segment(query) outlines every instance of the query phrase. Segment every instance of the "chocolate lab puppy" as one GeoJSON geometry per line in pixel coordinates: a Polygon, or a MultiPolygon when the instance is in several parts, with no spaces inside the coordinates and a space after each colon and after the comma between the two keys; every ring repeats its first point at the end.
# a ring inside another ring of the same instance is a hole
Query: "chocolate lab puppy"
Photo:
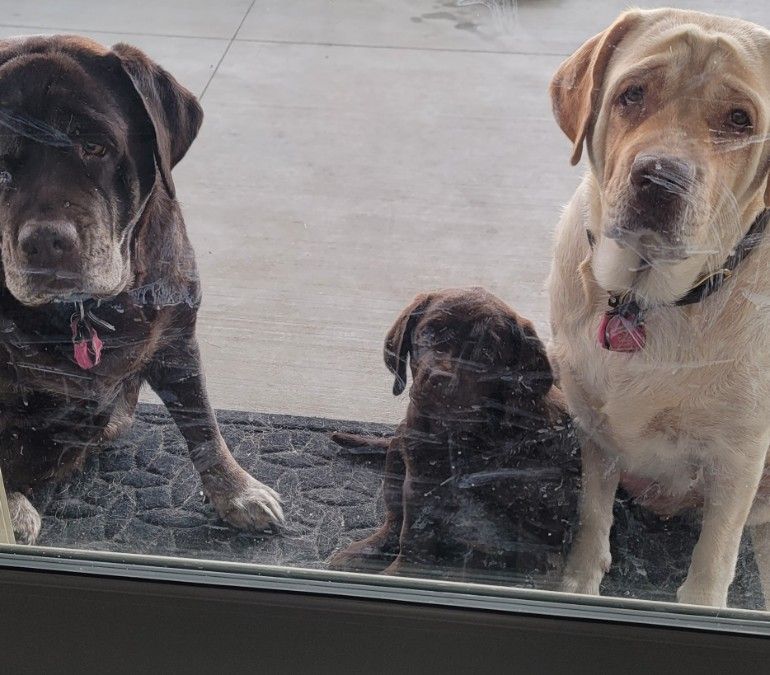
{"type": "Polygon", "coordinates": [[[239,528],[260,528],[283,517],[277,493],[248,475],[235,461],[222,438],[207,397],[194,327],[201,296],[195,260],[176,198],[171,171],[187,152],[201,125],[203,113],[194,96],[140,51],[122,43],[109,50],[83,37],[57,36],[0,41],[0,466],[6,484],[14,528],[19,542],[34,542],[40,530],[40,517],[24,495],[42,480],[63,479],[81,465],[87,452],[115,436],[131,421],[141,385],[147,381],[165,403],[186,440],[206,493],[222,519],[239,528]]]}
{"type": "Polygon", "coordinates": [[[385,520],[376,533],[336,554],[329,563],[333,568],[403,573],[414,567],[425,573],[426,569],[468,567],[485,570],[504,569],[527,573],[556,571],[569,540],[570,518],[575,513],[579,474],[579,449],[543,347],[530,323],[484,289],[448,290],[420,295],[401,313],[385,339],[384,362],[395,375],[394,395],[406,388],[408,364],[413,377],[407,414],[392,439],[372,439],[337,433],[333,439],[344,446],[379,445],[387,447],[384,484],[385,520]]]}

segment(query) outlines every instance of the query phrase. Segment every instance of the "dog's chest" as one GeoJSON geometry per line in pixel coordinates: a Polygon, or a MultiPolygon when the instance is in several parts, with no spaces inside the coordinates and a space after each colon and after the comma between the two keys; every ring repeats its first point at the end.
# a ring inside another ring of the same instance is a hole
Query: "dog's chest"
{"type": "Polygon", "coordinates": [[[75,400],[109,401],[117,394],[125,377],[137,372],[143,364],[151,341],[154,316],[148,316],[144,308],[127,306],[119,303],[110,303],[92,310],[93,319],[87,318],[87,337],[91,340],[86,346],[92,353],[91,367],[84,367],[77,359],[77,341],[84,336],[74,334],[73,324],[78,318],[77,307],[72,305],[56,307],[46,316],[7,312],[3,317],[5,328],[2,341],[3,357],[0,361],[0,386],[4,397],[24,396],[24,392],[41,392],[75,400]],[[98,359],[93,350],[94,338],[99,340],[98,359]]]}
{"type": "Polygon", "coordinates": [[[666,354],[662,349],[652,353],[631,355],[611,353],[586,340],[564,375],[565,393],[582,426],[596,437],[602,445],[618,458],[620,468],[634,475],[647,477],[664,482],[672,493],[687,492],[699,481],[703,466],[719,460],[719,456],[734,451],[736,427],[759,434],[766,420],[768,376],[752,372],[758,369],[734,357],[727,358],[721,350],[699,350],[681,341],[666,354]]]}

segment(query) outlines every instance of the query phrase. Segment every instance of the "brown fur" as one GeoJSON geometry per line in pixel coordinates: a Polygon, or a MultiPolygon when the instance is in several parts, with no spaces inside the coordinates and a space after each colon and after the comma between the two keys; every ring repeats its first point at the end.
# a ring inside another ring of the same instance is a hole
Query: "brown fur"
{"type": "Polygon", "coordinates": [[[421,574],[459,566],[487,570],[503,568],[524,573],[549,571],[561,558],[562,549],[568,538],[568,521],[573,512],[579,461],[560,393],[555,387],[543,347],[530,323],[483,289],[441,291],[419,295],[399,316],[385,339],[385,363],[395,376],[394,394],[404,390],[409,366],[413,380],[407,414],[391,441],[340,434],[333,436],[342,446],[364,445],[387,448],[384,483],[385,519],[378,531],[333,556],[330,566],[344,569],[383,570],[390,574],[403,573],[418,565],[421,574]],[[544,470],[550,477],[538,478],[544,470]],[[494,477],[487,483],[482,476],[494,477]]]}
{"type": "Polygon", "coordinates": [[[142,382],[148,382],[166,404],[185,437],[206,491],[222,517],[241,527],[258,527],[282,517],[277,495],[253,479],[236,462],[223,442],[207,397],[194,329],[201,291],[194,256],[175,195],[170,169],[183,157],[198,132],[203,113],[194,96],[136,48],[121,44],[110,50],[83,38],[59,36],[0,41],[0,170],[4,178],[0,206],[2,249],[0,293],[0,466],[9,492],[28,491],[43,480],[62,480],[80,467],[87,453],[118,434],[130,422],[142,382]],[[115,331],[98,328],[105,347],[100,365],[85,371],[74,362],[70,322],[80,300],[100,319],[113,324],[115,331]],[[52,231],[69,235],[67,254],[57,259],[53,252],[41,267],[37,243],[52,231]],[[24,249],[22,233],[32,232],[31,245],[24,249]]]}

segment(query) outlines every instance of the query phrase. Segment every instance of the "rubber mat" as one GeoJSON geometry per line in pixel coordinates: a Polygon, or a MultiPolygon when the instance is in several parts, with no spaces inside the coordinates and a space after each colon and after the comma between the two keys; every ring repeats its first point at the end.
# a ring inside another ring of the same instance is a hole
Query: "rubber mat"
{"type": "MultiPolygon", "coordinates": [[[[131,431],[107,449],[90,457],[82,473],[69,483],[41,487],[31,498],[43,515],[42,545],[318,568],[325,567],[327,559],[337,549],[372,532],[382,515],[381,477],[384,459],[382,453],[353,453],[334,444],[329,437],[330,430],[387,436],[394,429],[385,425],[229,411],[217,412],[222,432],[236,458],[246,470],[281,493],[285,505],[286,525],[278,530],[261,533],[238,532],[219,521],[202,494],[200,482],[186,454],[184,441],[163,407],[142,404],[131,431]]],[[[612,540],[613,566],[602,587],[602,594],[671,600],[684,577],[698,533],[698,517],[694,512],[664,521],[628,503],[621,495],[616,502],[612,540]]],[[[763,606],[756,566],[747,540],[743,542],[737,577],[731,590],[731,606],[754,608],[763,606]]],[[[529,574],[527,570],[462,570],[462,578],[502,584],[553,587],[553,580],[529,574]]],[[[435,575],[433,570],[425,570],[425,576],[435,575]]]]}

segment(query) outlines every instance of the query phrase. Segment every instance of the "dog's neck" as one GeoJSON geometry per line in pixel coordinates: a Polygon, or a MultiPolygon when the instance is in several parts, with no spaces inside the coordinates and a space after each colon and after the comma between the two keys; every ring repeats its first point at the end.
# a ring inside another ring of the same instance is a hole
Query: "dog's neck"
{"type": "Polygon", "coordinates": [[[656,312],[668,308],[699,306],[709,297],[721,290],[727,281],[738,273],[746,258],[765,241],[770,212],[759,197],[751,201],[740,215],[741,225],[735,227],[736,232],[728,252],[716,251],[708,255],[706,259],[686,258],[679,264],[688,266],[690,271],[685,275],[679,274],[662,283],[661,272],[653,266],[637,275],[637,281],[621,281],[615,272],[622,268],[622,260],[615,261],[615,268],[605,266],[610,254],[606,247],[613,245],[595,229],[602,220],[601,188],[596,178],[591,173],[585,179],[585,237],[586,255],[578,270],[583,282],[586,300],[585,310],[592,315],[606,302],[598,323],[597,341],[601,347],[610,351],[633,353],[643,351],[647,344],[647,319],[656,312]],[[621,288],[611,288],[612,280],[615,276],[621,288]],[[665,297],[659,297],[659,288],[665,288],[665,297]]]}
{"type": "Polygon", "coordinates": [[[631,288],[627,287],[625,281],[620,288],[609,287],[602,273],[600,263],[594,260],[598,248],[608,243],[599,228],[603,221],[604,201],[600,182],[591,171],[584,177],[584,219],[586,250],[585,258],[579,268],[587,296],[593,300],[597,294],[617,297],[620,301],[633,300],[643,309],[651,307],[696,304],[719,288],[723,283],[760,242],[766,231],[766,226],[769,212],[761,195],[750,201],[736,217],[740,222],[735,225],[733,238],[702,258],[691,256],[670,267],[679,269],[678,279],[672,276],[673,272],[667,273],[665,280],[652,268],[640,270],[631,288]],[[676,297],[668,298],[674,288],[678,291],[676,297]],[[661,297],[661,287],[665,289],[666,300],[661,297]]]}

